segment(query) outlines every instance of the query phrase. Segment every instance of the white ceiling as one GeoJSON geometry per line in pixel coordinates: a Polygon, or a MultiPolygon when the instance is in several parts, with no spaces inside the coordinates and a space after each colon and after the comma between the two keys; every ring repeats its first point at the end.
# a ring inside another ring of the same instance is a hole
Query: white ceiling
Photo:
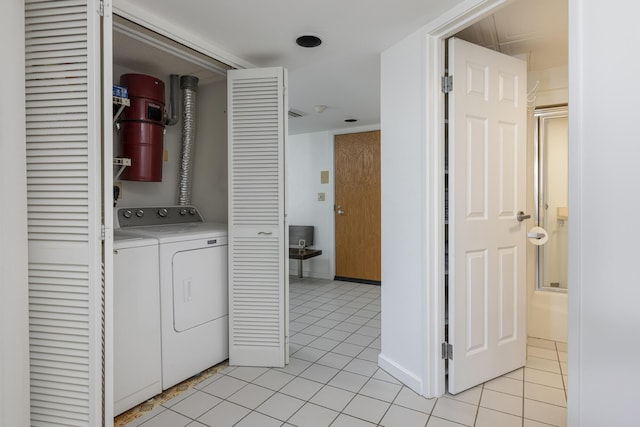
{"type": "Polygon", "coordinates": [[[528,71],[537,71],[564,66],[568,65],[568,13],[566,0],[518,0],[455,35],[470,42],[513,56],[522,56],[528,61],[528,71]]]}
{"type": "MultiPolygon", "coordinates": [[[[401,0],[372,2],[368,0],[327,0],[316,2],[305,0],[280,0],[276,2],[260,0],[114,0],[115,11],[135,11],[137,16],[148,22],[165,22],[248,63],[259,67],[284,66],[289,70],[289,107],[305,116],[288,120],[291,134],[373,125],[380,123],[380,53],[463,0],[401,0]],[[322,38],[324,44],[314,49],[300,48],[294,40],[302,34],[314,34],[322,38]],[[314,111],[315,104],[329,107],[321,114],[314,111]],[[343,121],[354,117],[359,121],[350,125],[343,121]]],[[[514,5],[501,10],[474,27],[460,34],[462,38],[510,54],[527,54],[531,67],[547,67],[566,59],[566,3],[561,0],[517,0],[514,5]]],[[[136,46],[136,42],[114,33],[114,44],[128,46],[114,51],[114,59],[117,63],[135,65],[142,72],[150,68],[149,64],[164,54],[153,49],[136,46]]],[[[164,59],[162,64],[167,73],[194,73],[206,82],[215,80],[216,74],[164,59]]]]}

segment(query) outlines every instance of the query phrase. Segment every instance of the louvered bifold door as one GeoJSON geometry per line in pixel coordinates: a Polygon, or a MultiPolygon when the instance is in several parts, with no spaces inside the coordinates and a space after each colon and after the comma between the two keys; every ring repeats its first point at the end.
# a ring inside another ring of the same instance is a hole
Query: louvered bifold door
{"type": "Polygon", "coordinates": [[[288,259],[286,254],[284,143],[286,132],[286,71],[281,68],[233,70],[228,73],[229,234],[229,304],[230,352],[229,361],[230,365],[282,367],[286,362],[287,330],[286,326],[288,279],[288,259]]]}
{"type": "Polygon", "coordinates": [[[100,324],[101,282],[101,192],[100,125],[101,97],[99,47],[100,16],[97,2],[89,0],[53,0],[45,1],[25,0],[25,11],[27,176],[29,260],[29,298],[31,426],[102,426],[102,350],[100,324]]]}

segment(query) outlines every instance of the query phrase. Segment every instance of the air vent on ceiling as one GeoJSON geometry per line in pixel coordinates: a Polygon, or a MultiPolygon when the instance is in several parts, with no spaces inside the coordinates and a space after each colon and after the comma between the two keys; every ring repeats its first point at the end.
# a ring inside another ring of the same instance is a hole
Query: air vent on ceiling
{"type": "Polygon", "coordinates": [[[304,113],[296,110],[290,109],[288,112],[288,117],[291,118],[298,118],[303,116],[307,114],[304,113]]]}

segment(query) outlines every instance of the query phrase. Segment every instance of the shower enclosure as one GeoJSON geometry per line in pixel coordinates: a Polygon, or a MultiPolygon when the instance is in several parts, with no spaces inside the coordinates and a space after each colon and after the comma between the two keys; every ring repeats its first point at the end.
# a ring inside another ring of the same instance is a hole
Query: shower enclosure
{"type": "Polygon", "coordinates": [[[536,143],[534,175],[535,215],[535,220],[538,226],[543,228],[548,233],[548,240],[545,244],[537,246],[536,261],[536,289],[564,292],[568,289],[567,276],[568,242],[568,222],[569,218],[568,205],[568,109],[566,105],[561,107],[543,108],[535,110],[535,139],[536,143]]]}

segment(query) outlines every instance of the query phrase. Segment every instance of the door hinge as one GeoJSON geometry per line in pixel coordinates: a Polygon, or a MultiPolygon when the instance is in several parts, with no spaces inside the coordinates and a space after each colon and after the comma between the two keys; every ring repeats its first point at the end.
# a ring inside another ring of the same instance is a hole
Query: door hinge
{"type": "Polygon", "coordinates": [[[105,232],[106,234],[105,225],[103,224],[101,224],[101,232],[100,236],[102,242],[103,241],[105,240],[105,232]]]}
{"type": "Polygon", "coordinates": [[[447,76],[442,76],[441,81],[441,89],[444,94],[451,92],[453,89],[453,76],[451,75],[445,75],[447,76]]]}
{"type": "Polygon", "coordinates": [[[442,359],[446,359],[451,360],[453,359],[453,345],[446,342],[442,342],[442,359]]]}
{"type": "Polygon", "coordinates": [[[98,10],[99,15],[103,17],[104,15],[104,1],[100,1],[99,3],[98,10]]]}

